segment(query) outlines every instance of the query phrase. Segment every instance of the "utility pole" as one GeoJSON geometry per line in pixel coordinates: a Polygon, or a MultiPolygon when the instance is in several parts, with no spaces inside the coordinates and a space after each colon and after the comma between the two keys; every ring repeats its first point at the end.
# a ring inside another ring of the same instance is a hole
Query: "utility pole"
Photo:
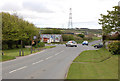
{"type": "Polygon", "coordinates": [[[72,28],[73,27],[72,18],[72,8],[70,8],[69,19],[68,24],[68,28],[72,28]]]}

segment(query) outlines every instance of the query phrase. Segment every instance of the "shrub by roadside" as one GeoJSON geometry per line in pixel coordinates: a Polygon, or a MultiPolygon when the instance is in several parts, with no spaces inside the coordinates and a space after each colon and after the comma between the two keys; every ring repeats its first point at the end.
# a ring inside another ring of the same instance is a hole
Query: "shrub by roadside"
{"type": "Polygon", "coordinates": [[[120,54],[120,41],[114,41],[109,44],[108,45],[108,50],[113,54],[120,54]]]}
{"type": "Polygon", "coordinates": [[[2,44],[2,48],[3,50],[8,49],[8,45],[6,44],[4,44],[3,46],[2,44]]]}
{"type": "Polygon", "coordinates": [[[33,47],[37,48],[41,47],[45,47],[45,43],[43,42],[39,42],[41,43],[38,43],[33,47]]]}
{"type": "Polygon", "coordinates": [[[63,41],[67,41],[74,40],[74,38],[75,40],[74,35],[62,35],[63,41]]]}

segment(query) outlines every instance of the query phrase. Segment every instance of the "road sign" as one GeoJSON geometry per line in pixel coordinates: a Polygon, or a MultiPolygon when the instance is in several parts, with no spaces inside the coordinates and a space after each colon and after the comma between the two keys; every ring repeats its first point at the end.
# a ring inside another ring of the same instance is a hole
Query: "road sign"
{"type": "Polygon", "coordinates": [[[34,36],[33,39],[36,39],[38,37],[34,36]]]}

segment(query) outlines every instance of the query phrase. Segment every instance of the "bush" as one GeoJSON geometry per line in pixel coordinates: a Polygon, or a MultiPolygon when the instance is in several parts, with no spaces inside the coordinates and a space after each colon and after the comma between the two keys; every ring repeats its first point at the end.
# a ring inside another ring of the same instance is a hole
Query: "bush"
{"type": "Polygon", "coordinates": [[[83,39],[83,38],[75,36],[74,39],[77,43],[82,43],[83,39]]]}
{"type": "Polygon", "coordinates": [[[62,35],[63,41],[67,41],[74,40],[75,39],[73,35],[62,35]]]}
{"type": "Polygon", "coordinates": [[[31,41],[29,39],[23,42],[25,43],[23,44],[27,45],[31,45],[31,41]]]}
{"type": "Polygon", "coordinates": [[[16,48],[21,48],[21,45],[17,45],[16,48]]]}
{"type": "Polygon", "coordinates": [[[84,40],[92,40],[94,38],[90,37],[85,37],[84,40]]]}
{"type": "Polygon", "coordinates": [[[79,34],[76,36],[83,38],[85,37],[84,34],[79,34]]]}
{"type": "Polygon", "coordinates": [[[12,45],[12,49],[16,48],[16,45],[12,45]]]}
{"type": "Polygon", "coordinates": [[[78,43],[82,43],[84,41],[82,40],[74,40],[78,43]]]}
{"type": "Polygon", "coordinates": [[[37,43],[34,47],[36,48],[41,47],[45,47],[45,43],[41,42],[39,43],[37,43]]]}
{"type": "Polygon", "coordinates": [[[7,44],[3,44],[2,47],[3,50],[7,50],[8,49],[8,45],[7,44]]]}
{"type": "Polygon", "coordinates": [[[112,42],[109,44],[108,45],[108,50],[113,54],[120,54],[120,41],[116,41],[112,42]]]}

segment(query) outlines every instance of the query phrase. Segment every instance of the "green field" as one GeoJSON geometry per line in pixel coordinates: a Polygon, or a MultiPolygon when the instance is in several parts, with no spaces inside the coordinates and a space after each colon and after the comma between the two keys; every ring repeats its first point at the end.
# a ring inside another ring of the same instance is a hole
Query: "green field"
{"type": "Polygon", "coordinates": [[[110,52],[109,52],[105,49],[101,48],[103,49],[97,50],[90,50],[82,52],[73,62],[70,67],[68,72],[67,79],[118,79],[118,56],[116,55],[111,55],[110,52]]]}
{"type": "MultiPolygon", "coordinates": [[[[15,59],[18,55],[19,57],[19,50],[21,49],[13,49],[9,50],[3,50],[4,54],[4,56],[2,56],[2,61],[5,61],[15,59]]],[[[41,50],[55,47],[56,46],[44,46],[46,47],[36,48],[36,50],[33,50],[32,54],[33,53],[40,52],[41,50]],[[39,49],[39,50],[38,51],[38,49],[39,49]]],[[[24,52],[24,56],[31,54],[31,48],[24,48],[22,49],[24,52]]]]}
{"type": "Polygon", "coordinates": [[[102,39],[102,37],[93,37],[93,40],[98,40],[102,39]]]}

